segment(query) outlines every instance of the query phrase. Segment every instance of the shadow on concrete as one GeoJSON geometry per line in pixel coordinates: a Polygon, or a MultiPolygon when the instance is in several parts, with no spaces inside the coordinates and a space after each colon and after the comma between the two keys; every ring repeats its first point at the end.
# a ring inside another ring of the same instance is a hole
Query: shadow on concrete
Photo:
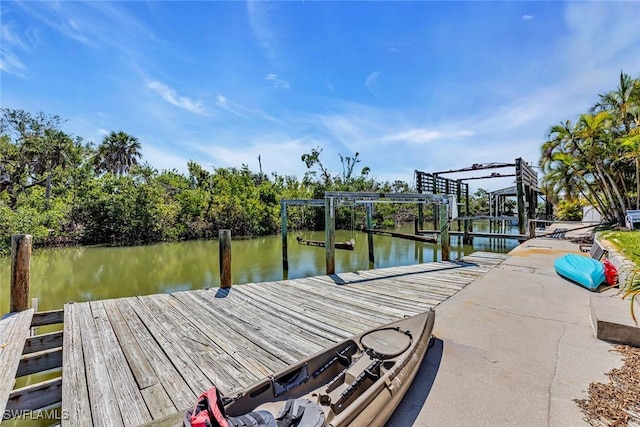
{"type": "Polygon", "coordinates": [[[433,337],[433,345],[428,351],[409,389],[400,403],[384,427],[406,427],[414,425],[419,413],[424,405],[434,383],[442,358],[444,347],[444,342],[440,339],[433,337]]]}

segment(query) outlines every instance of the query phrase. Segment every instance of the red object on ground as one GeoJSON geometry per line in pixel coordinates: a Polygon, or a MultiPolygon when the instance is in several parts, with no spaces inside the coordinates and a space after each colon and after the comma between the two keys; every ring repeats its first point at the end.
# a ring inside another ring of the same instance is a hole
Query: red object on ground
{"type": "Polygon", "coordinates": [[[606,283],[612,286],[616,285],[617,283],[618,274],[617,269],[609,260],[602,261],[605,271],[605,277],[606,283]]]}

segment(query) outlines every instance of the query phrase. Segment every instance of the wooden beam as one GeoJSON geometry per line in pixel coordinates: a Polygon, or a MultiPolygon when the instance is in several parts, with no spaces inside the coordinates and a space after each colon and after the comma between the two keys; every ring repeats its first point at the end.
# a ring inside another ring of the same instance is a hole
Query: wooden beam
{"type": "Polygon", "coordinates": [[[36,373],[48,370],[62,367],[62,346],[50,349],[44,350],[33,353],[25,354],[21,357],[19,365],[16,373],[16,377],[19,377],[36,373]]]}
{"type": "Polygon", "coordinates": [[[437,239],[433,237],[427,237],[420,235],[387,231],[382,230],[368,229],[362,229],[362,232],[366,233],[370,235],[377,235],[390,237],[399,238],[407,240],[417,241],[427,243],[437,243],[437,239]]]}
{"type": "Polygon", "coordinates": [[[10,412],[25,411],[32,411],[48,407],[57,404],[61,402],[62,378],[58,377],[53,379],[34,384],[21,388],[13,390],[9,398],[6,410],[10,412]]]}
{"type": "Polygon", "coordinates": [[[423,193],[385,193],[363,192],[350,192],[333,191],[329,192],[325,192],[325,199],[330,197],[335,199],[344,198],[358,199],[365,203],[380,201],[399,202],[409,202],[414,203],[420,201],[434,203],[445,203],[448,199],[446,195],[423,193]]]}
{"type": "Polygon", "coordinates": [[[33,318],[31,322],[31,327],[41,326],[55,324],[64,323],[64,313],[63,309],[59,309],[55,310],[39,312],[34,313],[33,318]]]}
{"type": "Polygon", "coordinates": [[[320,207],[325,205],[324,199],[281,199],[281,205],[304,206],[316,206],[320,207]]]}
{"type": "Polygon", "coordinates": [[[27,338],[26,342],[24,347],[23,354],[33,353],[57,347],[61,347],[63,342],[63,331],[53,332],[45,334],[38,335],[31,337],[27,338]]]}
{"type": "Polygon", "coordinates": [[[27,310],[29,306],[30,263],[32,242],[32,236],[27,234],[11,235],[11,268],[10,291],[10,312],[15,312],[27,310]]]}
{"type": "MultiPolygon", "coordinates": [[[[514,239],[520,241],[525,241],[529,239],[528,235],[513,234],[507,233],[480,232],[475,232],[471,230],[468,233],[470,237],[484,237],[491,238],[514,239]]],[[[419,234],[434,234],[436,235],[441,234],[440,230],[419,230],[419,234]]],[[[464,231],[451,231],[451,230],[447,233],[451,236],[464,236],[464,231]]]]}

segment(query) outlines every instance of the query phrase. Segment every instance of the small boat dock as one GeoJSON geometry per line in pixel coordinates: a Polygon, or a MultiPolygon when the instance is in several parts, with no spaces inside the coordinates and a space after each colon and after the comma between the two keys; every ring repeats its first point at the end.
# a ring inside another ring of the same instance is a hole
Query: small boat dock
{"type": "MultiPolygon", "coordinates": [[[[189,407],[200,393],[215,383],[225,394],[232,394],[261,378],[345,338],[383,324],[425,311],[447,299],[473,281],[504,261],[508,255],[477,252],[461,260],[429,263],[272,282],[237,285],[229,289],[217,288],[108,300],[66,304],[63,312],[62,379],[48,394],[50,405],[52,399],[61,402],[62,426],[115,425],[134,426],[164,417],[189,407]]],[[[26,341],[33,317],[42,317],[30,311],[24,314],[10,316],[0,322],[0,344],[7,342],[11,352],[0,349],[0,360],[12,370],[3,372],[0,401],[3,410],[36,410],[12,388],[14,379],[20,372],[22,346],[14,343],[26,341]]]]}

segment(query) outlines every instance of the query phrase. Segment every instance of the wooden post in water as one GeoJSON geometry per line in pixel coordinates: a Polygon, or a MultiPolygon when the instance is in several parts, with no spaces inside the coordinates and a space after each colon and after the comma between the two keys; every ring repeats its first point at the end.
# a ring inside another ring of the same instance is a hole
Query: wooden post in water
{"type": "MultiPolygon", "coordinates": [[[[463,243],[466,244],[471,244],[473,243],[473,239],[470,235],[470,227],[469,225],[471,220],[467,219],[465,219],[463,225],[464,228],[463,233],[463,243]]],[[[491,225],[491,220],[490,223],[491,225]]]]}
{"type": "Polygon", "coordinates": [[[326,265],[326,274],[328,275],[335,274],[335,212],[334,197],[325,197],[325,243],[326,265]]]}
{"type": "Polygon", "coordinates": [[[227,229],[228,230],[219,230],[219,247],[220,269],[220,284],[221,288],[231,288],[231,231],[227,229]]]}
{"type": "MultiPolygon", "coordinates": [[[[436,208],[432,208],[433,225],[435,230],[437,230],[439,226],[439,214],[437,209],[436,208]]],[[[439,193],[437,185],[437,180],[438,176],[435,174],[433,174],[432,183],[433,181],[433,194],[439,194],[439,193]]]]}
{"type": "Polygon", "coordinates": [[[523,160],[519,157],[516,161],[516,179],[517,201],[518,225],[520,235],[521,234],[525,234],[526,230],[525,231],[524,216],[525,211],[524,200],[524,194],[525,190],[524,188],[523,177],[522,164],[523,160]]]}
{"type": "Polygon", "coordinates": [[[19,235],[12,235],[11,240],[11,269],[10,292],[10,312],[26,311],[29,307],[30,264],[32,243],[32,235],[21,234],[19,235]]]}
{"type": "MultiPolygon", "coordinates": [[[[367,234],[368,246],[368,250],[369,264],[373,264],[375,259],[374,252],[374,245],[373,234],[369,233],[367,234]]],[[[372,214],[373,207],[371,203],[366,203],[366,225],[367,229],[373,229],[372,214]]],[[[372,267],[372,265],[369,266],[372,267]]]]}
{"type": "Polygon", "coordinates": [[[282,259],[283,271],[288,271],[288,254],[287,231],[287,207],[285,202],[281,201],[281,228],[282,250],[282,259]]]}
{"type": "Polygon", "coordinates": [[[440,227],[442,258],[443,261],[448,261],[450,258],[450,247],[449,232],[450,222],[448,216],[448,204],[439,204],[439,222],[441,225],[440,227]]]}

